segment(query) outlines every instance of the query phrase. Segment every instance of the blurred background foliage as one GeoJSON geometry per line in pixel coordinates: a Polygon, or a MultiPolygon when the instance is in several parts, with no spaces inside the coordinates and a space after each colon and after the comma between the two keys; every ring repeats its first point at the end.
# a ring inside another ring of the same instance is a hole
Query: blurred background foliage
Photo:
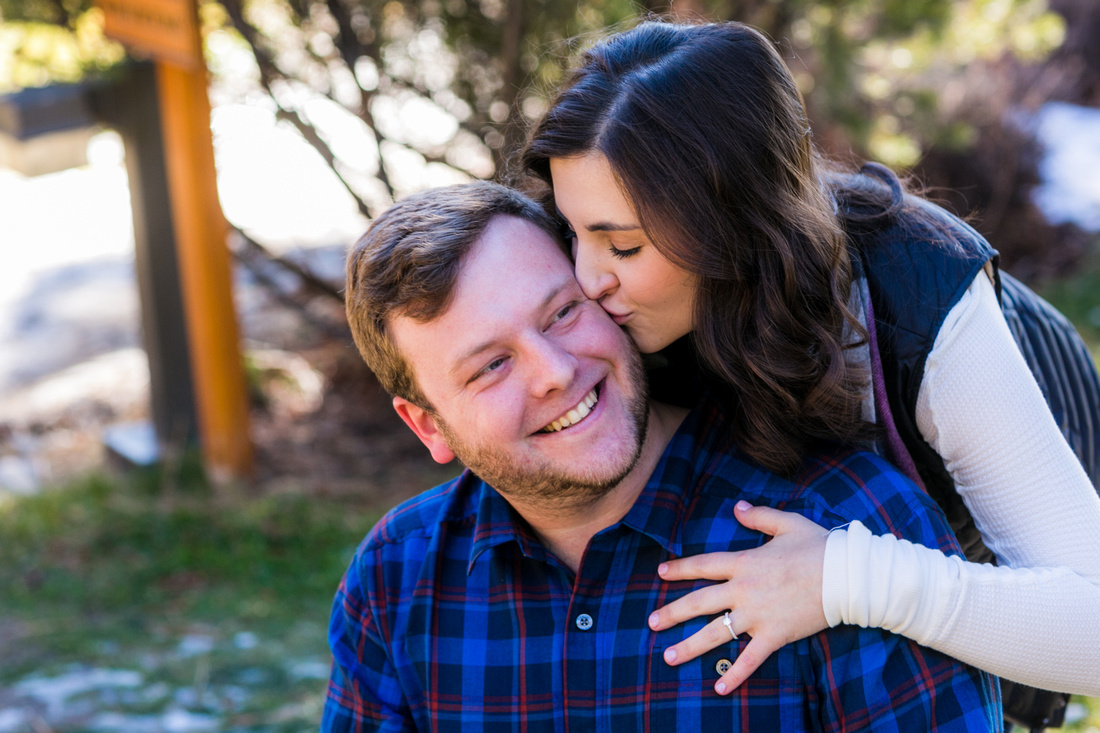
{"type": "MultiPolygon", "coordinates": [[[[943,203],[960,214],[978,213],[977,225],[1001,251],[1008,268],[1031,282],[1065,273],[1085,256],[1089,239],[1071,227],[1049,228],[1033,206],[1027,193],[1037,182],[1035,145],[1019,120],[1049,100],[1094,104],[1100,101],[1100,6],[1092,0],[724,0],[690,0],[669,5],[661,0],[583,0],[577,3],[513,0],[206,0],[200,3],[210,67],[217,76],[232,77],[242,96],[258,93],[321,154],[368,218],[423,183],[406,173],[411,168],[437,170],[439,176],[506,177],[509,161],[572,56],[606,28],[617,28],[653,12],[681,18],[738,19],[760,28],[779,44],[806,98],[818,144],[828,155],[854,163],[870,158],[912,173],[943,203]],[[324,128],[334,109],[360,128],[363,145],[339,146],[324,128]]],[[[0,0],[0,90],[102,74],[125,58],[121,47],[101,37],[102,14],[87,0],[0,0]]]]}

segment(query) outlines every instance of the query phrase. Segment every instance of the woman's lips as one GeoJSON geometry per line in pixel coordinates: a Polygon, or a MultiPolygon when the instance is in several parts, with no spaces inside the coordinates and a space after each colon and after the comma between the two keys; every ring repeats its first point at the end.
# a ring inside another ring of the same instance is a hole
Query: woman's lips
{"type": "Polygon", "coordinates": [[[617,325],[622,326],[628,321],[630,320],[630,314],[618,314],[612,311],[606,311],[608,314],[617,325]]]}

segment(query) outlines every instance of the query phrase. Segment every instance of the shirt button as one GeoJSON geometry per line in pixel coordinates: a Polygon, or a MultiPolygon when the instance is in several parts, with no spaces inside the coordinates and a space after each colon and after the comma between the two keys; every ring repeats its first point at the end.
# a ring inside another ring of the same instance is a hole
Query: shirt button
{"type": "Polygon", "coordinates": [[[589,614],[583,613],[577,616],[575,623],[578,629],[585,631],[589,629],[593,626],[593,619],[589,614]]]}
{"type": "Polygon", "coordinates": [[[720,659],[716,665],[716,670],[720,675],[724,675],[732,666],[732,662],[727,659],[720,659]]]}

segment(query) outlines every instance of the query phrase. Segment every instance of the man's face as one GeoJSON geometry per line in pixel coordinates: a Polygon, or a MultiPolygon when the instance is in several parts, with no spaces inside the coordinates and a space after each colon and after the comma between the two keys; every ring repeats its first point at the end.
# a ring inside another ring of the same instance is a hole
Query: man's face
{"type": "Polygon", "coordinates": [[[511,498],[551,504],[582,503],[600,497],[621,480],[638,461],[649,410],[640,359],[628,339],[599,306],[585,297],[574,278],[571,263],[550,237],[532,223],[511,216],[495,217],[464,259],[450,305],[441,316],[425,324],[400,316],[389,323],[395,343],[412,366],[421,388],[434,409],[430,414],[398,398],[393,402],[399,413],[442,463],[456,455],[481,478],[511,498]]]}

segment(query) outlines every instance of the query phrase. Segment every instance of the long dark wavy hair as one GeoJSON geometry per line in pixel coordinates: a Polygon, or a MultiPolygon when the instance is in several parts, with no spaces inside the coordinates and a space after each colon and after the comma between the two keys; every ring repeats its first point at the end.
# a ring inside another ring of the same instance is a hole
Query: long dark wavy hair
{"type": "Polygon", "coordinates": [[[802,99],[791,73],[768,39],[752,28],[736,23],[689,25],[650,21],[598,43],[585,53],[530,136],[521,158],[523,172],[552,185],[549,160],[598,152],[606,157],[650,240],[671,263],[698,276],[692,340],[704,367],[732,388],[737,397],[728,408],[740,448],[767,469],[789,476],[797,471],[809,447],[821,441],[857,442],[873,434],[860,415],[868,375],[845,356],[849,348],[867,336],[861,321],[848,307],[853,273],[838,201],[858,200],[863,217],[875,218],[897,206],[891,186],[865,176],[836,174],[816,154],[802,99]]]}

